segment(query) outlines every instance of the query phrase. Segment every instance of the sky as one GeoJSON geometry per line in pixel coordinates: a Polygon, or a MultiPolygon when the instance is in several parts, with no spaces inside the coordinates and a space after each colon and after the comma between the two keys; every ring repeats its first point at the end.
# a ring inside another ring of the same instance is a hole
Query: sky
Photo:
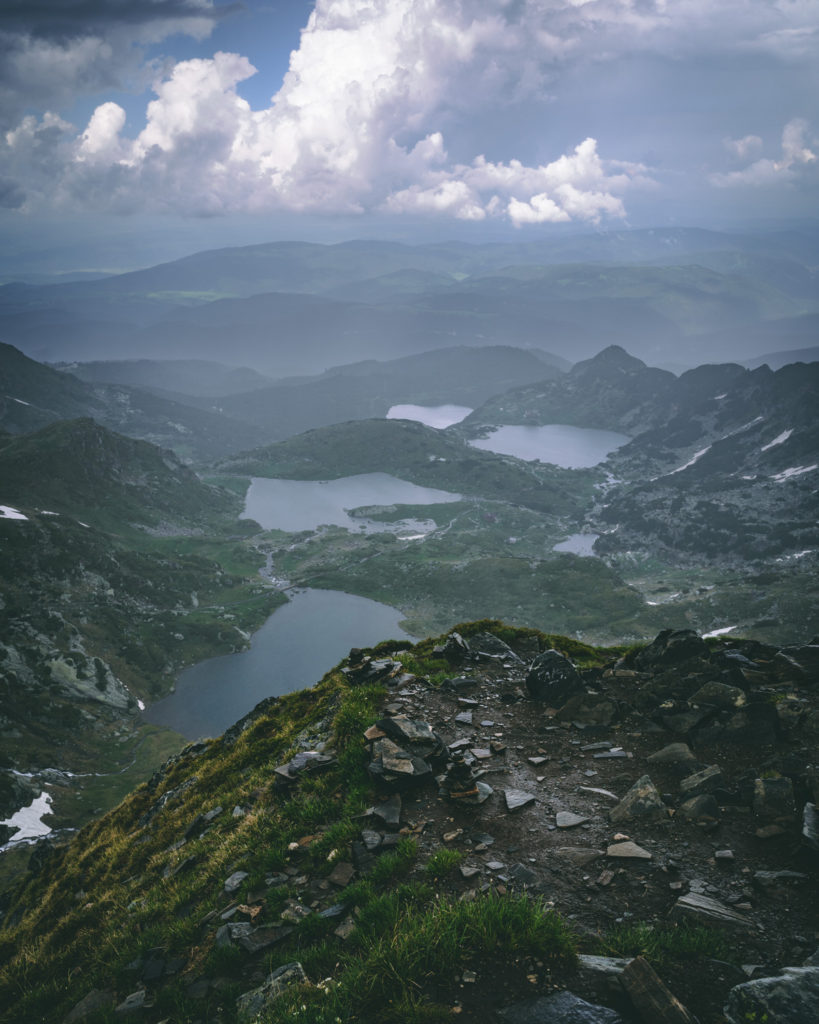
{"type": "Polygon", "coordinates": [[[819,209],[819,2],[811,0],[305,0],[1,0],[0,22],[0,264],[47,270],[127,269],[205,248],[286,238],[331,241],[364,236],[413,240],[539,238],[571,230],[606,230],[655,225],[733,226],[765,220],[815,218],[819,209]]]}

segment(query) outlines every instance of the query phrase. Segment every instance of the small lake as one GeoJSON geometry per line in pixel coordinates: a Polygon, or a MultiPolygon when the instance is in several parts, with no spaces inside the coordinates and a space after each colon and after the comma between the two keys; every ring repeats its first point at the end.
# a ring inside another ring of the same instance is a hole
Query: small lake
{"type": "Polygon", "coordinates": [[[471,408],[450,404],[435,406],[425,406],[410,404],[393,405],[387,412],[386,419],[404,419],[416,421],[437,429],[442,429],[460,422],[473,411],[471,408]]]}
{"type": "Polygon", "coordinates": [[[375,601],[337,591],[306,589],[291,593],[289,603],[277,609],[254,635],[249,650],[209,659],[181,672],[174,693],[149,707],[142,715],[147,721],[174,729],[189,739],[220,735],[264,698],[284,694],[312,686],[353,647],[367,647],[387,639],[412,639],[399,625],[402,615],[398,610],[375,601]]]}
{"type": "Polygon", "coordinates": [[[460,495],[436,489],[418,486],[385,473],[369,473],[322,481],[260,478],[253,478],[246,496],[243,517],[256,520],[265,529],[276,529],[292,532],[315,529],[321,525],[337,525],[353,530],[379,531],[393,529],[394,525],[350,516],[346,510],[364,506],[408,504],[417,505],[436,504],[461,500],[460,495]]]}
{"type": "Polygon", "coordinates": [[[603,461],[612,452],[630,441],[627,435],[615,432],[560,424],[551,424],[543,426],[504,425],[496,429],[487,437],[470,441],[470,446],[503,454],[508,454],[527,461],[539,460],[544,463],[550,463],[566,468],[582,468],[594,466],[603,461]]]}
{"type": "Polygon", "coordinates": [[[590,557],[594,557],[596,554],[593,549],[594,543],[600,534],[590,533],[579,533],[570,535],[566,540],[554,545],[553,550],[558,552],[571,553],[581,556],[590,557]]]}

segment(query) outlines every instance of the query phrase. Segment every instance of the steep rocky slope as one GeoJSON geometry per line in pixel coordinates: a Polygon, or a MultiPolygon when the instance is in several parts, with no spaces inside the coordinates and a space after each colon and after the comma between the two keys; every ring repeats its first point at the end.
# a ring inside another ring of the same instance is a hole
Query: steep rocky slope
{"type": "Polygon", "coordinates": [[[816,986],[817,966],[780,974],[814,954],[819,936],[816,820],[819,646],[778,649],[740,640],[704,642],[694,633],[665,631],[648,647],[626,651],[595,649],[561,638],[482,621],[414,646],[387,642],[372,651],[354,651],[313,690],[266,701],[218,740],[189,746],[115,810],[65,845],[37,846],[26,882],[3,898],[0,989],[5,1020],[113,1022],[126,1013],[141,1021],[423,1021],[458,1019],[484,1024],[536,1020],[655,1024],[659,1021],[743,1022],[770,1011],[783,992],[797,1008],[775,1017],[779,1024],[803,1022],[816,986]]]}

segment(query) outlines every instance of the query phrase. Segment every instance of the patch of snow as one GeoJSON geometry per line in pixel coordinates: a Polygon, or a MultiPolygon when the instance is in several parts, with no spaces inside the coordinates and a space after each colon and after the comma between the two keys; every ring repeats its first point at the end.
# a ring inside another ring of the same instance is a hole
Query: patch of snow
{"type": "Polygon", "coordinates": [[[714,400],[719,400],[723,399],[727,397],[727,393],[724,393],[713,397],[715,398],[711,399],[714,400]]]}
{"type": "Polygon", "coordinates": [[[785,442],[793,433],[793,429],[788,429],[779,434],[779,435],[770,442],[762,447],[759,451],[763,452],[767,451],[776,446],[785,442]]]}
{"type": "Polygon", "coordinates": [[[81,521],[77,520],[78,524],[81,526],[85,528],[89,528],[90,529],[89,525],[81,521]]]}
{"type": "Polygon", "coordinates": [[[0,519],[5,519],[27,521],[28,517],[12,507],[4,505],[0,505],[0,519]]]}
{"type": "Polygon", "coordinates": [[[47,792],[43,792],[28,805],[15,813],[12,817],[5,820],[0,823],[18,829],[7,846],[23,841],[29,841],[47,835],[52,831],[51,827],[42,822],[41,818],[50,812],[51,797],[47,792]]]}
{"type": "Polygon", "coordinates": [[[702,634],[703,639],[707,639],[727,634],[738,628],[735,624],[734,626],[730,626],[721,628],[702,634]]]}
{"type": "Polygon", "coordinates": [[[141,700],[137,698],[137,705],[140,711],[144,711],[146,707],[145,703],[141,700]]]}
{"type": "Polygon", "coordinates": [[[682,471],[694,464],[709,451],[712,446],[708,445],[707,447],[695,453],[690,460],[683,465],[672,471],[666,475],[673,475],[682,471]]]}
{"type": "Polygon", "coordinates": [[[819,463],[808,466],[798,467],[791,467],[777,474],[771,476],[772,481],[783,482],[793,477],[801,475],[819,469],[819,463]]]}
{"type": "MultiPolygon", "coordinates": [[[[23,400],[16,398],[12,398],[12,400],[16,402],[25,406],[30,406],[30,403],[27,402],[23,400]]],[[[7,396],[10,397],[12,396],[7,396]]]]}
{"type": "Polygon", "coordinates": [[[410,541],[423,539],[428,535],[424,533],[408,535],[402,536],[400,535],[396,538],[401,541],[410,541]]]}
{"type": "Polygon", "coordinates": [[[780,563],[800,559],[813,553],[813,549],[807,549],[802,551],[793,553],[776,559],[776,561],[780,563]]]}
{"type": "Polygon", "coordinates": [[[45,510],[39,510],[39,511],[41,515],[54,516],[58,516],[61,514],[56,512],[45,510]]]}

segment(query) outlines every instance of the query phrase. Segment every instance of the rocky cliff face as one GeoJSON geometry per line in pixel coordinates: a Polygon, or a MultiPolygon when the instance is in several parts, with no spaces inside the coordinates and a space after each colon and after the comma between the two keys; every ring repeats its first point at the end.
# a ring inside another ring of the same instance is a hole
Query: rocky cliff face
{"type": "Polygon", "coordinates": [[[105,1021],[116,1009],[150,1023],[168,1019],[234,1021],[299,1019],[408,1021],[459,1018],[484,1024],[537,1020],[629,1022],[686,1021],[741,1023],[753,1012],[785,1024],[802,1022],[814,996],[819,853],[816,828],[819,646],[779,648],[738,640],[704,641],[694,632],[665,630],[647,647],[625,651],[590,648],[566,639],[482,621],[435,640],[355,652],[313,690],[266,701],[217,741],[189,746],[113,812],[63,847],[37,848],[26,883],[5,897],[0,945],[4,1020],[105,1021]]]}

